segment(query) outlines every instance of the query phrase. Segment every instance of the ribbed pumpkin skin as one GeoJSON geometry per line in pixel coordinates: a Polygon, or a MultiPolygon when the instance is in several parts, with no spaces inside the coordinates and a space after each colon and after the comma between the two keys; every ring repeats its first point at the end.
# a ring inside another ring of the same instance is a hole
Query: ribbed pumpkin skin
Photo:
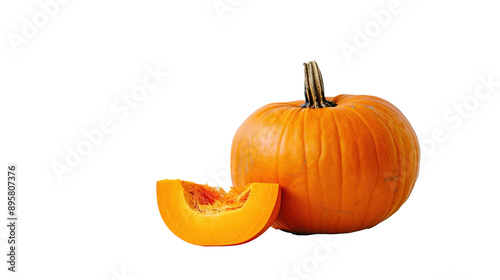
{"type": "Polygon", "coordinates": [[[304,101],[268,104],[255,112],[238,128],[233,140],[231,156],[231,173],[234,186],[245,186],[251,182],[278,183],[282,188],[281,209],[273,227],[300,234],[351,232],[372,227],[394,214],[409,197],[418,175],[420,154],[418,141],[415,133],[405,116],[393,105],[378,97],[362,95],[340,95],[326,99],[334,102],[339,106],[313,109],[299,107],[304,101]]]}

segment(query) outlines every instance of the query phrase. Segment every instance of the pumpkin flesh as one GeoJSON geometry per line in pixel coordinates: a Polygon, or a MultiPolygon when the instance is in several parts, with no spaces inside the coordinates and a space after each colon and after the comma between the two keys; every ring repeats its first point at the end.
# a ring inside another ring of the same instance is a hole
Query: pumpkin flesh
{"type": "Polygon", "coordinates": [[[171,231],[180,238],[195,245],[214,246],[236,245],[250,241],[257,237],[271,226],[279,211],[281,200],[281,193],[279,185],[273,184],[252,183],[242,188],[233,188],[227,194],[222,188],[215,188],[186,181],[176,180],[162,180],[157,182],[157,195],[158,205],[162,218],[171,231]]]}

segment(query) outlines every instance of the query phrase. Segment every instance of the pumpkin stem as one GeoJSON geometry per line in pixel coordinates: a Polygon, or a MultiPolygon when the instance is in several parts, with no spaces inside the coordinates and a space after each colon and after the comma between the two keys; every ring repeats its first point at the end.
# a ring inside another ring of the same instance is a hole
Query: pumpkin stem
{"type": "Polygon", "coordinates": [[[308,63],[304,63],[305,85],[304,91],[305,97],[305,103],[300,106],[306,108],[315,108],[334,107],[338,105],[333,102],[326,100],[324,93],[324,87],[321,72],[318,67],[317,63],[314,60],[308,63]]]}

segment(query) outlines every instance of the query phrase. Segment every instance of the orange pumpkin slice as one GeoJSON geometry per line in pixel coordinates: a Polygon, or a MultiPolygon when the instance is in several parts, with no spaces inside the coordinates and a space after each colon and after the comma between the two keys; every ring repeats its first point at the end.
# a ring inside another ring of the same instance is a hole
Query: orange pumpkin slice
{"type": "Polygon", "coordinates": [[[222,188],[215,188],[186,181],[176,180],[162,180],[157,182],[157,198],[159,210],[164,222],[173,233],[183,240],[196,245],[211,246],[220,246],[241,244],[255,239],[271,226],[278,214],[281,202],[281,191],[278,184],[255,183],[250,184],[244,188],[232,188],[227,194],[222,188]]]}

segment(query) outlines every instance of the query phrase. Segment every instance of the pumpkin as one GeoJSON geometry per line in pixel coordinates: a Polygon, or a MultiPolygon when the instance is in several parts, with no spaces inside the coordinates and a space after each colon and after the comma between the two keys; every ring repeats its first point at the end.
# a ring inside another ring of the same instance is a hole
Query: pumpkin
{"type": "Polygon", "coordinates": [[[379,97],[364,95],[338,95],[334,97],[325,97],[322,75],[315,61],[305,64],[305,100],[270,104],[263,106],[247,118],[234,135],[231,152],[231,171],[233,186],[244,186],[252,182],[275,183],[282,187],[281,209],[272,227],[299,234],[328,233],[345,233],[373,227],[396,212],[409,197],[418,176],[420,153],[417,137],[407,118],[394,105],[379,97]]]}
{"type": "Polygon", "coordinates": [[[281,199],[281,191],[279,185],[273,184],[252,183],[242,188],[232,188],[227,194],[222,188],[215,188],[186,181],[176,180],[162,180],[157,182],[157,200],[160,213],[164,222],[172,232],[180,238],[195,245],[218,246],[241,244],[255,239],[271,226],[279,211],[281,199]]]}

